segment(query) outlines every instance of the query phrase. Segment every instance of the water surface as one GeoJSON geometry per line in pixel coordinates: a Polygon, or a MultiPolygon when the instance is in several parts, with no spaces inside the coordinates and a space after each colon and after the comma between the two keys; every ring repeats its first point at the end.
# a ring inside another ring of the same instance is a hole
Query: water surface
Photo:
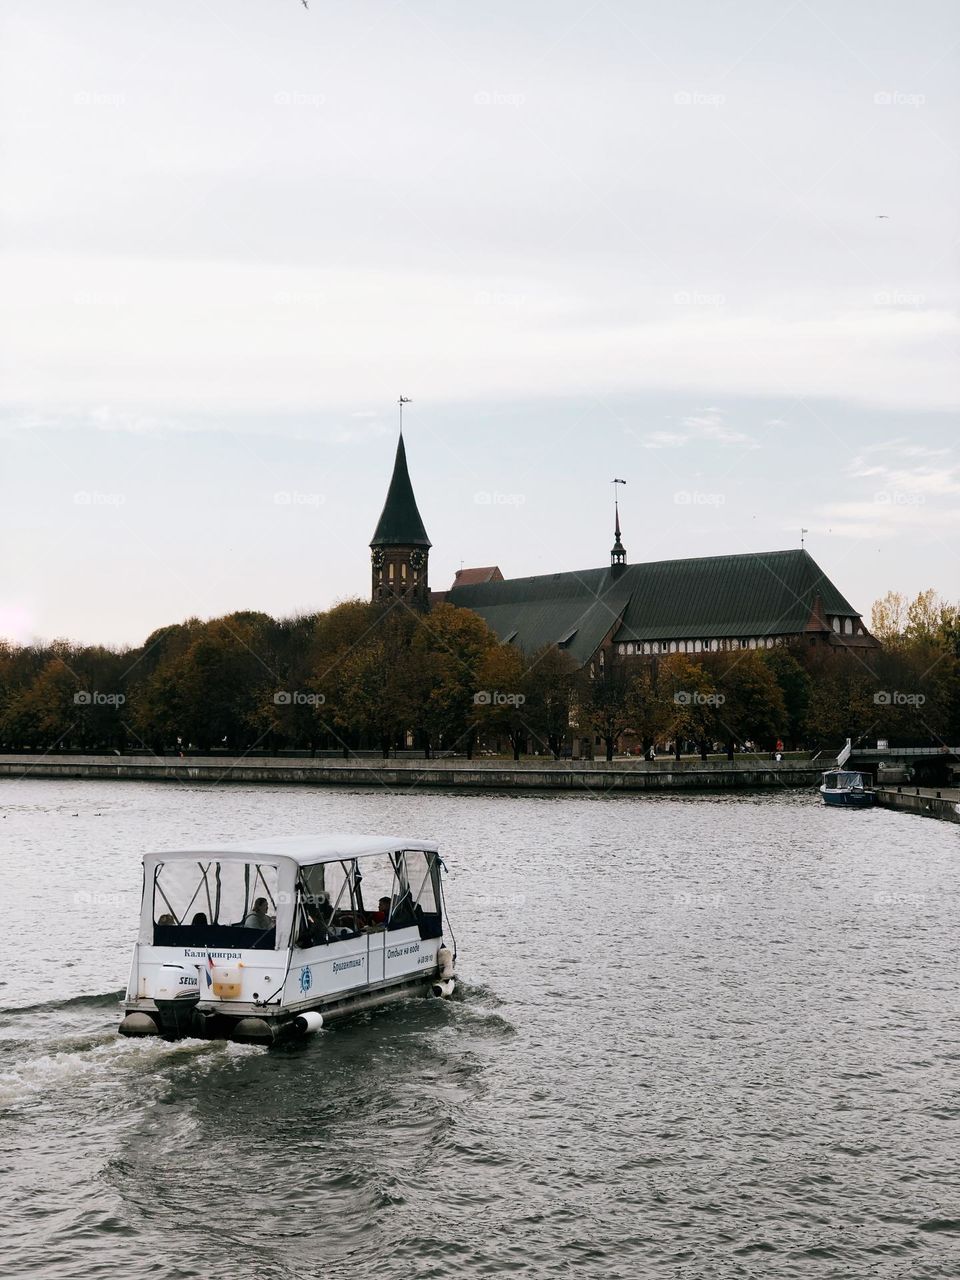
{"type": "Polygon", "coordinates": [[[0,1137],[0,1208],[4,1274],[48,1280],[205,1280],[522,1275],[550,1277],[954,1277],[960,1273],[957,933],[958,828],[906,815],[825,811],[812,795],[582,797],[44,781],[0,781],[0,1137]],[[118,1039],[116,1006],[135,936],[143,849],[317,830],[399,832],[439,838],[448,867],[447,894],[460,952],[461,991],[453,1002],[415,1001],[337,1025],[292,1050],[118,1039]]]}

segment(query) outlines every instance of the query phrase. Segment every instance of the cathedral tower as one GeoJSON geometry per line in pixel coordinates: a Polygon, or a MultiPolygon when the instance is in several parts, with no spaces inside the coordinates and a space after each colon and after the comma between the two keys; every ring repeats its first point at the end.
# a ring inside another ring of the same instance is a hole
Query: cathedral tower
{"type": "Polygon", "coordinates": [[[371,598],[373,602],[402,599],[416,609],[429,608],[428,558],[431,545],[419,513],[408,471],[404,442],[401,430],[391,479],[384,507],[371,542],[372,582],[371,598]]]}

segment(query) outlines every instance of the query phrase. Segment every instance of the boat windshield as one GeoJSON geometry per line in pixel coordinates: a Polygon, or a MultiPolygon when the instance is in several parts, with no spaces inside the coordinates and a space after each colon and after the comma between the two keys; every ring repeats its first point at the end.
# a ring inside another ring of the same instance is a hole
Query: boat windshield
{"type": "Polygon", "coordinates": [[[271,950],[275,944],[278,894],[276,865],[251,862],[204,860],[190,861],[179,860],[156,865],[153,886],[154,945],[227,945],[271,950]]]}
{"type": "Polygon", "coordinates": [[[301,867],[298,885],[297,940],[300,947],[316,946],[361,933],[388,931],[417,925],[422,938],[438,937],[443,932],[436,883],[437,872],[433,856],[420,851],[404,851],[399,853],[301,867]]]}

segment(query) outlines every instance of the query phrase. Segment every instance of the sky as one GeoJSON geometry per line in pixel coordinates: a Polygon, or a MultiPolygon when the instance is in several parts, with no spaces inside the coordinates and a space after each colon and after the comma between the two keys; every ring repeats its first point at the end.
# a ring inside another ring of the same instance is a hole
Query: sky
{"type": "Polygon", "coordinates": [[[622,532],[630,561],[780,549],[804,545],[863,614],[887,589],[960,597],[960,461],[956,227],[960,178],[960,9],[948,0],[617,2],[613,0],[526,0],[470,6],[434,0],[167,0],[163,3],[6,0],[0,19],[0,636],[138,645],[158,625],[252,608],[287,617],[369,592],[369,545],[392,469],[400,393],[411,476],[431,542],[430,585],[442,590],[460,565],[499,564],[506,577],[604,565],[612,542],[612,478],[620,477],[622,532]]]}

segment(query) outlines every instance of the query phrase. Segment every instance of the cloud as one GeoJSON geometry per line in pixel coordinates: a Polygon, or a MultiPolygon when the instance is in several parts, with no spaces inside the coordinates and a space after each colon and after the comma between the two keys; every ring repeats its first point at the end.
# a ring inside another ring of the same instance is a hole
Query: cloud
{"type": "Polygon", "coordinates": [[[754,437],[730,427],[725,423],[723,411],[716,407],[711,406],[695,414],[684,417],[680,420],[681,431],[657,431],[648,433],[641,438],[641,446],[648,449],[679,448],[691,443],[708,442],[725,446],[738,445],[754,448],[760,447],[754,437]]]}

